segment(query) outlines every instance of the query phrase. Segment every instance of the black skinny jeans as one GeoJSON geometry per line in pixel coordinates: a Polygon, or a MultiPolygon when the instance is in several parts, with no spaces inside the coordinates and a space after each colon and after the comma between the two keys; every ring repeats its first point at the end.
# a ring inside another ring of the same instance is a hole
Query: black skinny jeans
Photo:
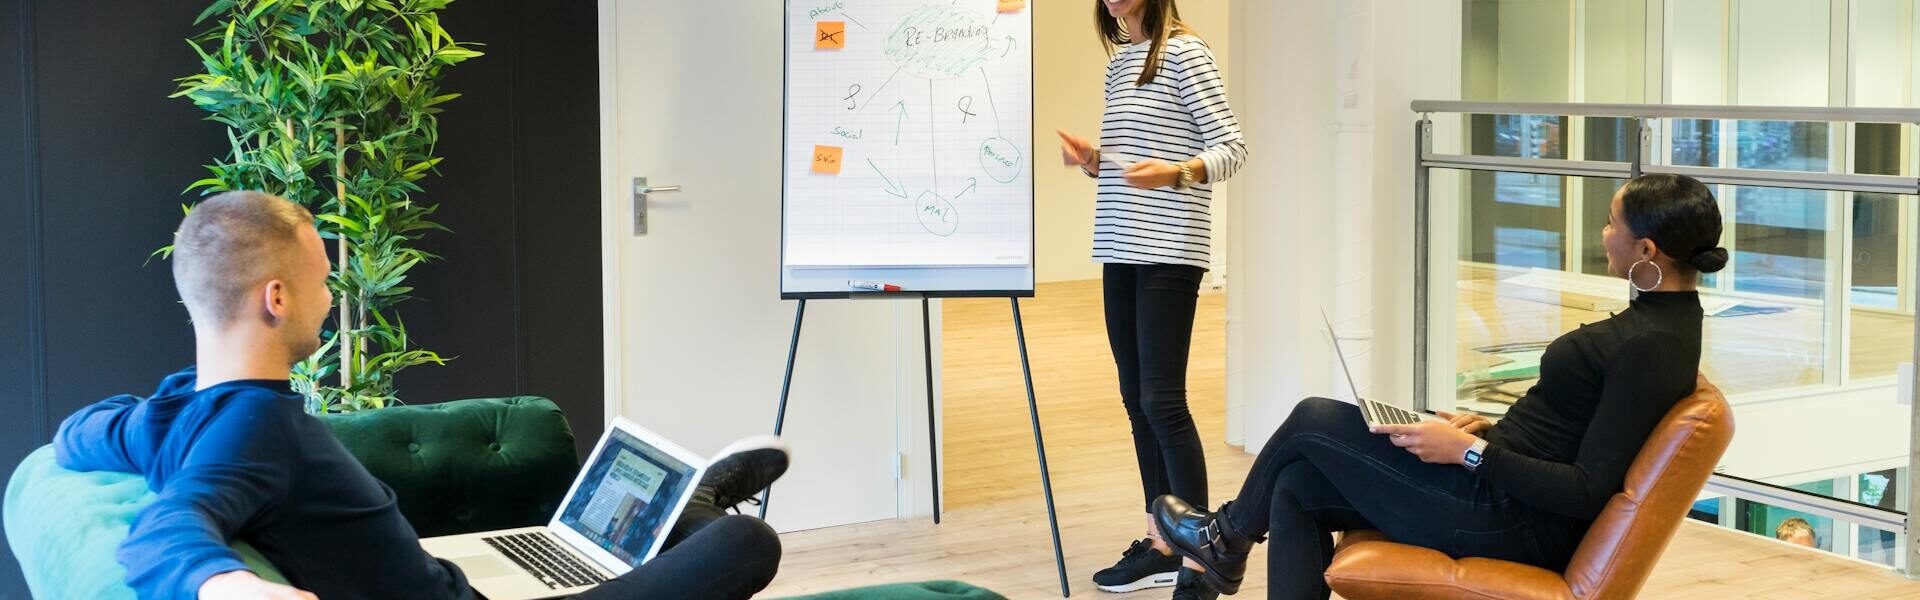
{"type": "Polygon", "coordinates": [[[1331,594],[1322,577],[1333,556],[1332,532],[1376,528],[1396,542],[1436,549],[1456,558],[1470,556],[1508,560],[1560,571],[1567,563],[1589,524],[1536,510],[1490,486],[1460,465],[1429,464],[1391,443],[1386,435],[1369,433],[1357,406],[1334,400],[1312,397],[1300,403],[1261,451],[1237,499],[1227,509],[1228,521],[1237,533],[1252,540],[1269,535],[1268,566],[1269,599],[1326,599],[1331,594]]]}
{"type": "Polygon", "coordinates": [[[665,548],[653,559],[616,579],[611,580],[575,597],[582,600],[621,600],[687,598],[722,600],[745,600],[767,587],[775,576],[781,557],[781,545],[775,532],[759,519],[741,515],[729,515],[709,504],[694,501],[688,505],[672,528],[665,548]]]}
{"type": "Polygon", "coordinates": [[[1152,499],[1171,493],[1196,506],[1207,506],[1207,476],[1203,448],[1187,405],[1186,374],[1198,292],[1205,270],[1195,266],[1106,264],[1103,271],[1104,304],[1107,332],[1117,368],[1120,393],[1131,424],[1131,432],[1143,486],[1143,510],[1150,510],[1152,499]]]}

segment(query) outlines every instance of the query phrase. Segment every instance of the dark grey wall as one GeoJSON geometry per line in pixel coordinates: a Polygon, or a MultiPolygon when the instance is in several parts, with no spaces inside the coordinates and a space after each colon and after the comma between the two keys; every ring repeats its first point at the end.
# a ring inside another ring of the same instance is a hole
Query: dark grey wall
{"type": "MultiPolygon", "coordinates": [[[[184,100],[167,98],[177,79],[199,66],[182,40],[196,31],[191,21],[206,3],[181,0],[0,0],[0,420],[0,473],[9,473],[24,455],[48,441],[58,420],[89,402],[120,392],[145,393],[165,374],[192,362],[192,338],[164,261],[143,266],[148,252],[164,244],[179,219],[180,189],[203,174],[200,165],[225,147],[222,130],[184,100]]],[[[401,396],[412,403],[515,394],[550,396],[566,410],[584,447],[597,437],[603,412],[598,231],[598,105],[595,3],[516,0],[462,0],[445,12],[443,22],[456,39],[483,42],[488,55],[450,70],[444,87],[464,94],[442,114],[441,176],[422,182],[453,235],[437,234],[422,244],[446,260],[414,270],[419,299],[400,310],[418,343],[458,359],[446,367],[419,367],[401,374],[401,396]]],[[[0,599],[27,597],[10,549],[0,545],[0,599]]]]}

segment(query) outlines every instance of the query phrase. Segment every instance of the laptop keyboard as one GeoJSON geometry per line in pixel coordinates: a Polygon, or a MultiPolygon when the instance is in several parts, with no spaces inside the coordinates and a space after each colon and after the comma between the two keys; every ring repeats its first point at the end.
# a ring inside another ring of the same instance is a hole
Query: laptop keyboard
{"type": "Polygon", "coordinates": [[[1362,403],[1370,412],[1375,422],[1383,424],[1404,425],[1409,424],[1416,424],[1422,421],[1421,417],[1417,414],[1398,407],[1374,401],[1368,400],[1362,403]]]}
{"type": "Polygon", "coordinates": [[[597,584],[607,580],[597,569],[579,561],[570,553],[563,550],[541,531],[480,538],[553,589],[571,588],[597,584]]]}

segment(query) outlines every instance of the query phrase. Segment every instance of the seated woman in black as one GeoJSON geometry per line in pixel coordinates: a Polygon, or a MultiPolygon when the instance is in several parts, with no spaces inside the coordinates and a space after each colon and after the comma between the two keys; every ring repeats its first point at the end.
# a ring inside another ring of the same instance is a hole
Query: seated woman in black
{"type": "Polygon", "coordinates": [[[1211,514],[1164,495],[1152,506],[1157,525],[1175,551],[1204,565],[1209,586],[1227,595],[1238,591],[1252,545],[1269,535],[1269,598],[1328,598],[1323,575],[1333,556],[1332,532],[1376,528],[1394,541],[1437,549],[1456,557],[1489,557],[1562,571],[1591,523],[1623,485],[1624,475],[1653,429],[1676,402],[1694,392],[1700,357],[1703,313],[1696,290],[1700,272],[1720,271],[1729,257],[1718,245],[1723,221],[1709,188],[1693,178],[1673,175],[1648,175],[1631,180],[1615,194],[1603,236],[1610,274],[1628,279],[1635,297],[1628,308],[1610,318],[1583,326],[1553,341],[1542,356],[1540,380],[1497,426],[1478,416],[1440,414],[1448,420],[1369,429],[1355,405],[1319,398],[1302,401],[1264,447],[1236,499],[1211,514]]]}

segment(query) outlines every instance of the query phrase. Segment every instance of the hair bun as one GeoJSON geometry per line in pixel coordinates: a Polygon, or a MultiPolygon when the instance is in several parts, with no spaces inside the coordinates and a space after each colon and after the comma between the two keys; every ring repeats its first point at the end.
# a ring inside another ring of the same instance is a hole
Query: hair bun
{"type": "Polygon", "coordinates": [[[1702,273],[1712,273],[1722,270],[1726,265],[1729,259],[1729,255],[1726,249],[1719,247],[1715,247],[1698,252],[1686,262],[1702,273]]]}

